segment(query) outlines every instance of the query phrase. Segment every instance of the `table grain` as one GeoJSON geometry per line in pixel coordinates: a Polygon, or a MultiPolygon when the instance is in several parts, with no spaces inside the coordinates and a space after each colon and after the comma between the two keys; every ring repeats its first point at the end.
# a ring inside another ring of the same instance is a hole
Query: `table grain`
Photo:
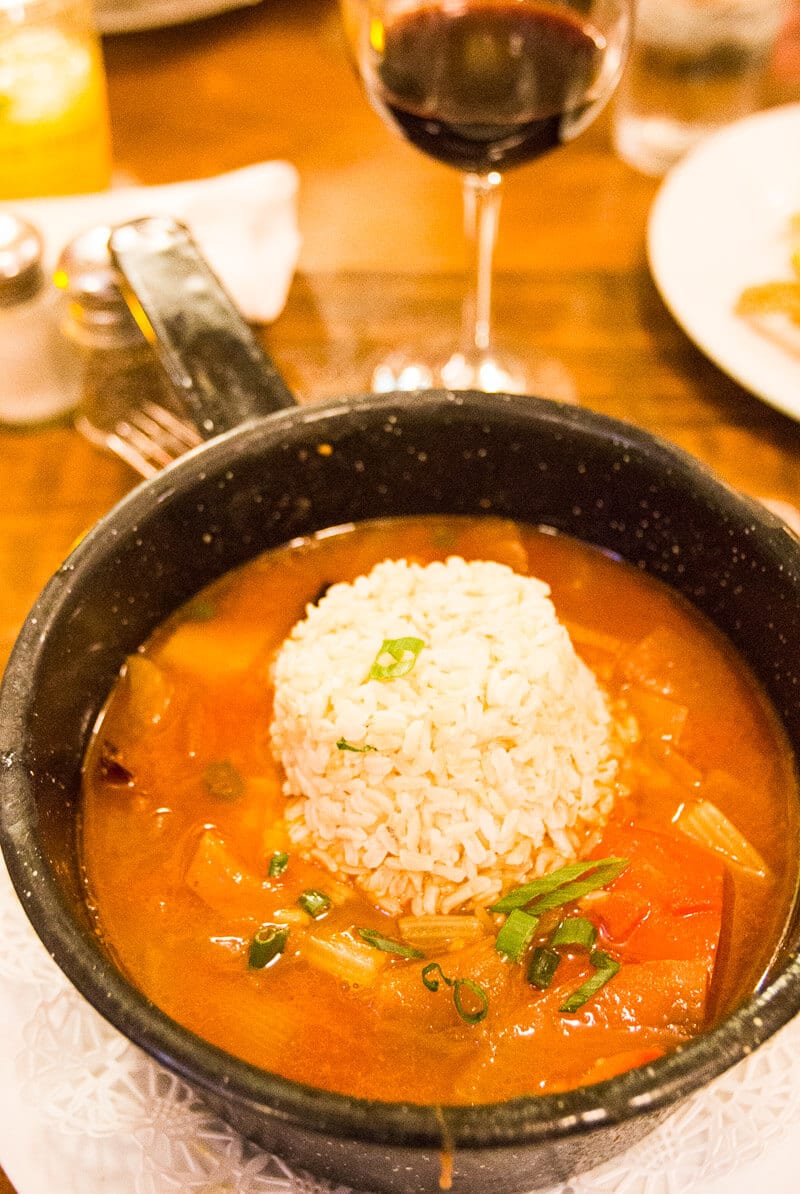
{"type": "MultiPolygon", "coordinates": [[[[302,402],[366,389],[370,357],[397,344],[452,343],[457,333],[465,277],[459,176],[400,142],[368,107],[349,63],[334,0],[266,0],[261,4],[182,26],[104,39],[117,179],[152,184],[204,177],[264,160],[283,158],[296,164],[300,175],[299,218],[303,239],[299,267],[283,314],[258,332],[302,402]]],[[[749,493],[800,504],[800,425],[754,398],[710,363],[684,335],[663,306],[647,269],[645,242],[648,213],[658,185],[614,158],[607,114],[575,143],[507,176],[496,259],[495,312],[498,340],[520,353],[538,348],[562,358],[573,373],[582,404],[658,432],[701,458],[732,484],[749,493]]],[[[96,451],[65,424],[29,432],[0,431],[0,667],[4,664],[21,623],[39,590],[81,534],[133,486],[137,479],[120,461],[96,451]]],[[[769,104],[800,99],[797,57],[785,48],[764,97],[769,104]]],[[[0,1170],[0,1194],[15,1194],[8,1179],[0,1170]]]]}

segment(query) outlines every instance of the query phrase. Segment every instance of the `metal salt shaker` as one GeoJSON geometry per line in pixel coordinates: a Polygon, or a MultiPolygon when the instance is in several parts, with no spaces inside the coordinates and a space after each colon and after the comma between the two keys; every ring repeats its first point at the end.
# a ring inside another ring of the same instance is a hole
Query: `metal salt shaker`
{"type": "Polygon", "coordinates": [[[67,307],[63,327],[64,335],[81,350],[82,362],[82,391],[74,422],[77,430],[96,446],[104,447],[117,424],[142,403],[151,400],[179,415],[180,407],[170,383],[151,346],[131,314],[120,288],[121,276],[113,264],[108,247],[109,226],[97,226],[76,237],[62,252],[55,279],[66,295],[67,307]]]}
{"type": "Polygon", "coordinates": [[[9,212],[1,211],[0,216],[0,399],[0,424],[22,428],[31,427],[56,420],[75,408],[80,394],[80,361],[60,333],[61,297],[52,280],[46,277],[42,262],[43,248],[41,237],[33,224],[9,212]]]}

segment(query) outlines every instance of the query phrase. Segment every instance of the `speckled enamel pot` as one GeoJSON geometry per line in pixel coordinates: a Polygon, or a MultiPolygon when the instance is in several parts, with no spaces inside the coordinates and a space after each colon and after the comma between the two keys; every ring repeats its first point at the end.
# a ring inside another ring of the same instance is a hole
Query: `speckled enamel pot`
{"type": "Polygon", "coordinates": [[[490,1106],[445,1108],[361,1101],[304,1087],[246,1065],[181,1029],[132,988],[97,941],[84,903],[76,841],[81,762],[90,732],[124,658],[175,608],[209,581],[265,549],[328,526],[381,516],[442,512],[498,515],[557,528],[617,554],[680,590],[729,636],[767,688],[796,750],[800,744],[800,546],[775,518],[721,483],[696,461],[641,431],[581,410],[527,398],[434,392],[424,394],[373,396],[283,411],[216,438],[131,493],[82,541],[46,588],[21,631],[0,695],[2,846],[14,884],[36,930],[69,979],[110,1022],[159,1061],[191,1083],[224,1118],[293,1165],[357,1189],[405,1194],[438,1189],[441,1148],[454,1149],[454,1191],[508,1194],[558,1182],[613,1155],[646,1133],[680,1101],[764,1041],[800,1008],[799,916],[757,994],[717,1029],[651,1066],[564,1096],[525,1098],[490,1106]]]}

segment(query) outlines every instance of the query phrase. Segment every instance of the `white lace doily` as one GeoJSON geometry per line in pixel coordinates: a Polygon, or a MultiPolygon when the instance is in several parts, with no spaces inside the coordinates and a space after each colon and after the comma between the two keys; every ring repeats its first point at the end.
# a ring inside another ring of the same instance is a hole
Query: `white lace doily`
{"type": "MultiPolygon", "coordinates": [[[[279,1159],[251,1145],[209,1112],[183,1082],[161,1068],[107,1024],[69,984],[33,934],[0,862],[0,1161],[19,1194],[177,1194],[347,1194],[293,1173],[279,1159]]],[[[643,1141],[621,1157],[550,1192],[554,1194],[750,1194],[756,1189],[781,1194],[796,1191],[800,1146],[800,1020],[795,1020],[763,1047],[689,1101],[643,1141]]]]}

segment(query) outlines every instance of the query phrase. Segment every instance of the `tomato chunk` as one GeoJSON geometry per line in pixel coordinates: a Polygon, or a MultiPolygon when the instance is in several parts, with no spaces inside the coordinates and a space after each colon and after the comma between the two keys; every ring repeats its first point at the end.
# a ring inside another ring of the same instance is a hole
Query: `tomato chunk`
{"type": "Polygon", "coordinates": [[[710,975],[713,968],[719,941],[723,906],[724,864],[719,857],[688,839],[675,837],[659,830],[611,823],[595,851],[594,857],[621,856],[630,858],[630,865],[609,888],[588,905],[611,952],[624,963],[662,959],[704,961],[710,975]]]}

